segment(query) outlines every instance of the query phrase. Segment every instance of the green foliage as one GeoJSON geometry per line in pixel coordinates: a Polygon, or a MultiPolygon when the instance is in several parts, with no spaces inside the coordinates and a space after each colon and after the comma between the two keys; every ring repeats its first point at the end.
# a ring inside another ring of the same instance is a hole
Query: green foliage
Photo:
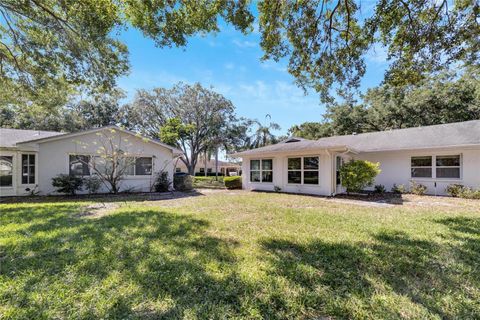
{"type": "Polygon", "coordinates": [[[407,193],[407,188],[402,184],[396,185],[398,184],[394,184],[391,190],[394,193],[398,194],[402,194],[407,193]]]}
{"type": "Polygon", "coordinates": [[[242,189],[242,177],[240,176],[229,176],[224,178],[224,183],[226,188],[229,189],[242,189]]]}
{"type": "Polygon", "coordinates": [[[411,181],[410,184],[410,192],[417,195],[423,195],[426,193],[427,189],[427,188],[425,185],[418,183],[415,181],[411,181]]]}
{"type": "Polygon", "coordinates": [[[173,186],[174,184],[174,189],[178,191],[189,191],[193,189],[193,181],[194,177],[190,175],[185,174],[179,175],[175,174],[174,177],[173,186]]]}
{"type": "Polygon", "coordinates": [[[470,199],[480,199],[480,189],[475,190],[475,189],[467,187],[463,187],[459,193],[459,197],[461,198],[470,199]]]}
{"type": "Polygon", "coordinates": [[[386,189],[384,185],[379,184],[374,186],[374,192],[380,194],[384,194],[386,191],[386,189]]]}
{"type": "Polygon", "coordinates": [[[52,186],[56,188],[56,191],[60,193],[64,193],[72,195],[75,195],[77,191],[81,190],[81,188],[85,180],[81,177],[64,174],[60,174],[55,177],[52,178],[52,186]]]}
{"type": "Polygon", "coordinates": [[[287,131],[290,136],[298,137],[306,139],[315,140],[332,135],[331,128],[330,124],[325,122],[326,123],[314,122],[306,122],[299,125],[294,125],[287,131]]]}
{"type": "MultiPolygon", "coordinates": [[[[248,148],[257,148],[265,146],[270,144],[274,144],[278,142],[277,137],[273,134],[272,130],[281,130],[281,126],[276,123],[271,121],[267,124],[263,124],[257,120],[252,121],[257,127],[254,132],[253,136],[248,140],[250,140],[248,148]]],[[[265,118],[271,119],[271,117],[268,113],[265,118]]]]}
{"type": "Polygon", "coordinates": [[[96,176],[92,176],[84,179],[84,183],[85,189],[90,193],[88,194],[93,194],[97,193],[101,186],[102,182],[102,180],[96,176]]]}
{"type": "Polygon", "coordinates": [[[376,177],[381,171],[379,168],[380,164],[362,160],[352,160],[348,162],[343,164],[340,169],[340,174],[342,185],[346,188],[347,192],[357,192],[361,191],[366,187],[372,185],[376,177]]]}
{"type": "Polygon", "coordinates": [[[458,197],[464,188],[464,186],[460,184],[451,184],[449,185],[448,185],[445,191],[451,196],[454,197],[458,197]]]}
{"type": "Polygon", "coordinates": [[[170,191],[170,186],[171,188],[172,183],[169,178],[168,173],[169,172],[163,171],[156,174],[155,181],[153,187],[154,191],[157,192],[166,192],[170,191]]]}
{"type": "Polygon", "coordinates": [[[172,118],[167,120],[165,124],[160,129],[160,139],[161,141],[170,145],[176,146],[181,139],[187,139],[189,135],[193,132],[195,128],[195,124],[183,124],[179,118],[172,118]]]}

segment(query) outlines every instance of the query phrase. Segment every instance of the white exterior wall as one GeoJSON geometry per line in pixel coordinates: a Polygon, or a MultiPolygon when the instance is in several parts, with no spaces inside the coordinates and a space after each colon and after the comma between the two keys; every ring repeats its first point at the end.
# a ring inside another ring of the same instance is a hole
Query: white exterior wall
{"type": "Polygon", "coordinates": [[[333,191],[332,182],[334,170],[333,171],[332,157],[325,152],[324,152],[297,155],[295,154],[278,154],[270,156],[266,155],[259,157],[248,157],[243,158],[242,167],[242,184],[244,189],[251,190],[274,191],[275,187],[280,187],[282,192],[298,193],[322,195],[331,195],[333,191]],[[288,184],[288,176],[287,163],[289,157],[299,157],[302,156],[319,156],[319,185],[301,184],[288,184]],[[250,160],[256,160],[259,159],[273,159],[273,183],[266,183],[250,182],[250,160]]]}
{"type": "MultiPolygon", "coordinates": [[[[103,134],[99,135],[95,132],[38,143],[21,144],[21,150],[15,149],[6,149],[0,150],[0,156],[13,156],[13,187],[0,187],[0,196],[8,196],[29,195],[27,188],[38,191],[40,195],[55,194],[55,189],[52,185],[52,178],[60,174],[69,174],[69,155],[77,154],[92,155],[98,155],[97,151],[101,145],[101,141],[108,141],[103,134]],[[21,184],[21,154],[35,154],[35,184],[21,184]]],[[[121,140],[121,149],[133,156],[153,158],[153,174],[142,176],[126,176],[120,185],[120,191],[128,189],[135,191],[150,191],[157,173],[163,170],[168,172],[170,180],[173,181],[174,155],[170,149],[136,136],[116,130],[113,134],[108,128],[103,131],[110,135],[114,134],[115,138],[111,141],[117,142],[121,140]]],[[[108,192],[107,188],[103,185],[99,192],[108,192]]],[[[84,189],[78,193],[87,193],[84,189]]]]}
{"type": "Polygon", "coordinates": [[[465,186],[476,188],[480,188],[480,148],[450,148],[448,149],[430,149],[420,150],[365,153],[352,156],[356,159],[367,160],[373,162],[379,162],[382,172],[376,177],[375,184],[381,184],[385,186],[389,192],[394,184],[403,184],[408,188],[412,180],[427,186],[427,194],[446,195],[445,189],[450,184],[461,184],[465,186]],[[460,155],[461,162],[460,175],[460,179],[442,178],[411,178],[411,156],[439,156],[446,155],[460,155]]]}

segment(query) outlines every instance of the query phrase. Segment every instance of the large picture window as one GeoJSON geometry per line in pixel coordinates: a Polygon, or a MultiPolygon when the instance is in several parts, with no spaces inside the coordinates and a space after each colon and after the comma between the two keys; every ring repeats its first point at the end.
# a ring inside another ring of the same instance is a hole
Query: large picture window
{"type": "Polygon", "coordinates": [[[411,157],[411,178],[442,178],[459,179],[461,174],[461,159],[460,155],[439,155],[435,156],[429,156],[411,157]]]}
{"type": "Polygon", "coordinates": [[[134,175],[152,175],[152,158],[150,157],[139,157],[135,159],[135,171],[134,175]]]}
{"type": "Polygon", "coordinates": [[[288,172],[288,184],[304,184],[319,185],[319,156],[316,157],[306,157],[288,158],[287,170],[288,172]]]}
{"type": "Polygon", "coordinates": [[[35,155],[33,154],[23,154],[22,157],[22,184],[35,184],[35,155]]]}
{"type": "Polygon", "coordinates": [[[250,181],[253,182],[269,183],[273,182],[273,159],[262,159],[260,160],[250,160],[250,181]]]}
{"type": "Polygon", "coordinates": [[[11,156],[0,156],[0,187],[9,187],[13,186],[13,157],[11,156]]]}

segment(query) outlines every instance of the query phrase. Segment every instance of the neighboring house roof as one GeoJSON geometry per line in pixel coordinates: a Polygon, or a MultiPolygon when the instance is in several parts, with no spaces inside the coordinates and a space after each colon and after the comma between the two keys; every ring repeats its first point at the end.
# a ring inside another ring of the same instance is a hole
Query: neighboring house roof
{"type": "MultiPolygon", "coordinates": [[[[242,165],[241,164],[233,162],[228,162],[220,160],[218,160],[218,166],[221,167],[239,167],[242,165]]],[[[205,164],[203,158],[199,158],[197,161],[197,169],[204,168],[205,164]]],[[[211,167],[214,168],[215,166],[215,160],[213,159],[211,159],[207,161],[207,167],[211,167]]],[[[185,167],[185,165],[183,162],[179,162],[179,166],[181,166],[185,167]]]]}
{"type": "Polygon", "coordinates": [[[317,140],[301,140],[297,142],[291,142],[292,138],[286,140],[280,143],[237,153],[233,156],[243,156],[259,154],[302,151],[321,149],[328,149],[345,148],[357,152],[369,152],[420,149],[480,145],[480,119],[470,121],[419,127],[350,135],[328,137],[317,140]]]}
{"type": "Polygon", "coordinates": [[[40,139],[55,136],[62,135],[65,133],[49,131],[31,130],[12,129],[4,128],[0,128],[0,147],[9,148],[15,147],[17,143],[19,143],[34,139],[40,139]]]}
{"type": "MultiPolygon", "coordinates": [[[[176,148],[161,142],[155,139],[147,138],[140,135],[134,132],[120,128],[116,126],[107,126],[103,127],[86,130],[71,133],[49,132],[45,131],[27,130],[5,129],[0,129],[1,130],[13,130],[22,132],[24,133],[18,133],[18,135],[22,135],[22,139],[17,141],[9,147],[14,147],[18,144],[29,143],[42,143],[57,140],[69,138],[82,135],[96,132],[101,131],[107,129],[114,129],[124,133],[128,134],[145,139],[149,142],[156,144],[171,150],[174,154],[179,155],[183,153],[182,151],[176,148]],[[35,135],[36,132],[50,133],[50,135],[35,135]]],[[[0,131],[2,143],[1,142],[0,147],[4,147],[3,144],[3,136],[2,131],[0,131]]]]}

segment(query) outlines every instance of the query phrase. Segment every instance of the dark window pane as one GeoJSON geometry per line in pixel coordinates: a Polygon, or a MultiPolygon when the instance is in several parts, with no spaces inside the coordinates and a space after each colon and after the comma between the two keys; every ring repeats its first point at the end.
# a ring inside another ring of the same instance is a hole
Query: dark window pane
{"type": "Polygon", "coordinates": [[[432,176],[432,169],[430,168],[412,168],[411,171],[411,177],[427,178],[431,178],[432,176]]]}
{"type": "Polygon", "coordinates": [[[181,168],[176,168],[176,172],[178,173],[181,172],[181,168]]]}
{"type": "Polygon", "coordinates": [[[436,177],[439,178],[460,178],[460,168],[437,168],[436,171],[436,177]]]}
{"type": "Polygon", "coordinates": [[[318,169],[319,167],[319,158],[317,157],[304,157],[304,169],[318,169]]]}
{"type": "Polygon", "coordinates": [[[151,175],[152,173],[152,158],[150,157],[141,157],[136,159],[135,174],[136,175],[151,175]]]}
{"type": "Polygon", "coordinates": [[[289,158],[288,161],[288,170],[301,170],[301,158],[289,158]]]}
{"type": "Polygon", "coordinates": [[[13,184],[13,157],[11,156],[0,156],[0,186],[12,186],[13,184]]]}
{"type": "Polygon", "coordinates": [[[70,174],[73,175],[77,175],[81,176],[86,175],[90,175],[89,164],[90,160],[90,156],[82,155],[70,155],[70,174]]]}
{"type": "Polygon", "coordinates": [[[28,175],[22,175],[22,184],[28,184],[28,175]]]}
{"type": "Polygon", "coordinates": [[[272,171],[262,171],[262,182],[273,182],[273,175],[272,171]]]}
{"type": "Polygon", "coordinates": [[[432,166],[432,157],[430,156],[423,156],[421,157],[412,157],[411,160],[411,166],[414,167],[427,167],[432,166]]]}
{"type": "Polygon", "coordinates": [[[212,173],[212,168],[208,168],[207,171],[207,173],[212,173]]]}
{"type": "Polygon", "coordinates": [[[205,169],[203,167],[199,169],[200,174],[201,173],[204,173],[205,171],[205,169]]]}
{"type": "Polygon", "coordinates": [[[22,166],[24,166],[28,165],[28,155],[22,155],[22,166]]]}
{"type": "Polygon", "coordinates": [[[295,184],[301,184],[301,171],[288,171],[288,183],[295,184]]]}
{"type": "Polygon", "coordinates": [[[260,160],[251,160],[250,163],[250,170],[260,170],[260,160]]]}
{"type": "Polygon", "coordinates": [[[262,170],[272,170],[273,168],[273,161],[270,159],[266,159],[268,160],[262,160],[262,170]]]}
{"type": "Polygon", "coordinates": [[[251,171],[250,174],[250,181],[253,182],[260,182],[260,171],[251,171]]]}
{"type": "Polygon", "coordinates": [[[319,182],[319,175],[318,171],[305,171],[304,174],[304,184],[318,184],[319,182]]]}
{"type": "Polygon", "coordinates": [[[29,164],[31,165],[35,165],[35,155],[29,155],[29,164]]]}
{"type": "Polygon", "coordinates": [[[437,156],[436,159],[436,165],[439,166],[460,166],[460,156],[458,155],[456,156],[437,156]]]}

